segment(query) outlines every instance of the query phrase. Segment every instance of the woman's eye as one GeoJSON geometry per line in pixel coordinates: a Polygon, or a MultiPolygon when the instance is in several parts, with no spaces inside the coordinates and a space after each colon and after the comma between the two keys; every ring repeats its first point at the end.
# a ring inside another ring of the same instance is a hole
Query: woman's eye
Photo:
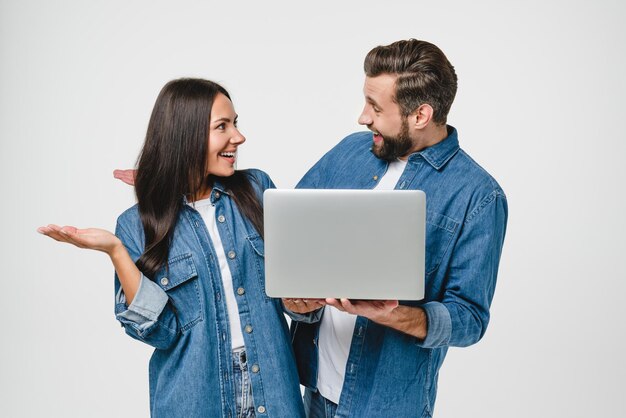
{"type": "Polygon", "coordinates": [[[222,123],[218,125],[217,128],[219,130],[223,130],[225,129],[225,125],[226,124],[222,123]]]}

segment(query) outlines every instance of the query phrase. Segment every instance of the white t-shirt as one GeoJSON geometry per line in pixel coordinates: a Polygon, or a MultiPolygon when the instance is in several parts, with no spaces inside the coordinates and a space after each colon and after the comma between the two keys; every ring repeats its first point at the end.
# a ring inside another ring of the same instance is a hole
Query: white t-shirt
{"type": "MultiPolygon", "coordinates": [[[[320,327],[319,342],[319,354],[317,387],[321,395],[334,403],[338,404],[344,380],[346,367],[357,316],[326,306],[320,327]]],[[[386,172],[374,190],[393,190],[406,167],[407,161],[397,160],[390,163],[386,172]]]]}
{"type": "Polygon", "coordinates": [[[224,295],[227,307],[231,336],[232,350],[244,347],[244,340],[242,332],[240,319],[232,281],[232,277],[217,226],[215,206],[213,206],[209,198],[190,203],[190,206],[194,207],[200,214],[205,223],[215,250],[219,264],[224,291],[224,295]]]}

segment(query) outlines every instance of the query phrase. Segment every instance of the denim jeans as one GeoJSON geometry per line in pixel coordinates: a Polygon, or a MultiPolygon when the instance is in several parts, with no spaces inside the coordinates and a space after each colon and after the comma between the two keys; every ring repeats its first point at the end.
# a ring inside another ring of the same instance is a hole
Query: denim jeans
{"type": "Polygon", "coordinates": [[[236,409],[236,418],[255,418],[255,410],[252,393],[252,387],[250,382],[249,373],[247,365],[246,353],[244,349],[241,349],[233,351],[233,363],[236,409]]]}
{"type": "Polygon", "coordinates": [[[306,387],[304,397],[304,404],[306,416],[308,418],[334,418],[337,409],[337,405],[325,398],[317,391],[313,391],[307,388],[306,387]]]}

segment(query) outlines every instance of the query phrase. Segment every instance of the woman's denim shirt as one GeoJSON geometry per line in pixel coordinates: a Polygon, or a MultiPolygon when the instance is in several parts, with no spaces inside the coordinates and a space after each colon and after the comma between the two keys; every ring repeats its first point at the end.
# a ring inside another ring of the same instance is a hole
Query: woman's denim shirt
{"type": "MultiPolygon", "coordinates": [[[[180,211],[166,265],[149,280],[144,275],[136,297],[127,307],[117,274],[115,278],[116,302],[116,317],[130,336],[155,347],[149,366],[150,404],[151,415],[155,417],[235,417],[234,389],[229,321],[218,260],[206,226],[199,213],[186,203],[180,211]]],[[[209,198],[216,208],[216,222],[231,271],[245,344],[257,417],[300,417],[304,416],[294,358],[281,300],[267,297],[264,290],[264,242],[248,220],[244,219],[226,190],[217,181],[209,198]]],[[[144,250],[144,234],[137,204],[119,216],[116,232],[135,262],[144,250]]],[[[274,187],[269,177],[259,170],[248,170],[248,174],[259,198],[265,189],[274,187]]]]}
{"type": "MultiPolygon", "coordinates": [[[[484,335],[489,319],[489,309],[494,292],[507,219],[507,203],[504,193],[495,180],[459,147],[456,129],[448,126],[448,137],[439,143],[409,156],[407,165],[395,189],[420,189],[426,193],[427,208],[426,221],[426,256],[425,299],[419,302],[400,301],[404,305],[421,306],[428,316],[428,334],[424,341],[358,316],[353,335],[337,417],[414,417],[431,416],[436,394],[438,373],[449,346],[467,346],[477,342],[484,335]]],[[[359,132],[347,137],[321,159],[300,181],[297,188],[354,189],[373,189],[386,172],[388,164],[371,153],[372,132],[359,132]]],[[[298,321],[291,324],[301,384],[315,389],[317,376],[319,322],[321,310],[313,316],[289,314],[298,321]]],[[[383,279],[393,282],[393,264],[389,264],[389,276],[383,279]]]]}

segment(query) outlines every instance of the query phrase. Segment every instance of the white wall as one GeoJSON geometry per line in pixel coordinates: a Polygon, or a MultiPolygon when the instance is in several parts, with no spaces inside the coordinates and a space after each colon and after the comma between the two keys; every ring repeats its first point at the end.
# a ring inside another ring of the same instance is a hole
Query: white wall
{"type": "Polygon", "coordinates": [[[0,0],[0,158],[2,290],[0,297],[0,417],[75,417],[148,416],[147,361],[151,350],[125,336],[113,318],[112,270],[105,256],[60,245],[35,233],[36,226],[53,223],[112,228],[118,213],[134,203],[132,189],[111,179],[113,168],[133,166],[156,95],[166,81],[183,76],[205,77],[223,83],[231,92],[247,142],[240,153],[240,167],[258,167],[270,172],[279,187],[293,187],[305,170],[343,136],[359,128],[355,122],[362,105],[362,60],[371,47],[414,36],[440,45],[458,71],[460,88],[449,121],[459,129],[461,145],[498,179],[509,197],[510,218],[490,328],[482,342],[468,349],[451,349],[440,375],[437,417],[626,417],[624,382],[626,378],[625,278],[623,263],[626,206],[624,194],[626,142],[622,127],[626,86],[624,3],[619,1],[369,1],[333,2],[85,1],[0,0]]]}

